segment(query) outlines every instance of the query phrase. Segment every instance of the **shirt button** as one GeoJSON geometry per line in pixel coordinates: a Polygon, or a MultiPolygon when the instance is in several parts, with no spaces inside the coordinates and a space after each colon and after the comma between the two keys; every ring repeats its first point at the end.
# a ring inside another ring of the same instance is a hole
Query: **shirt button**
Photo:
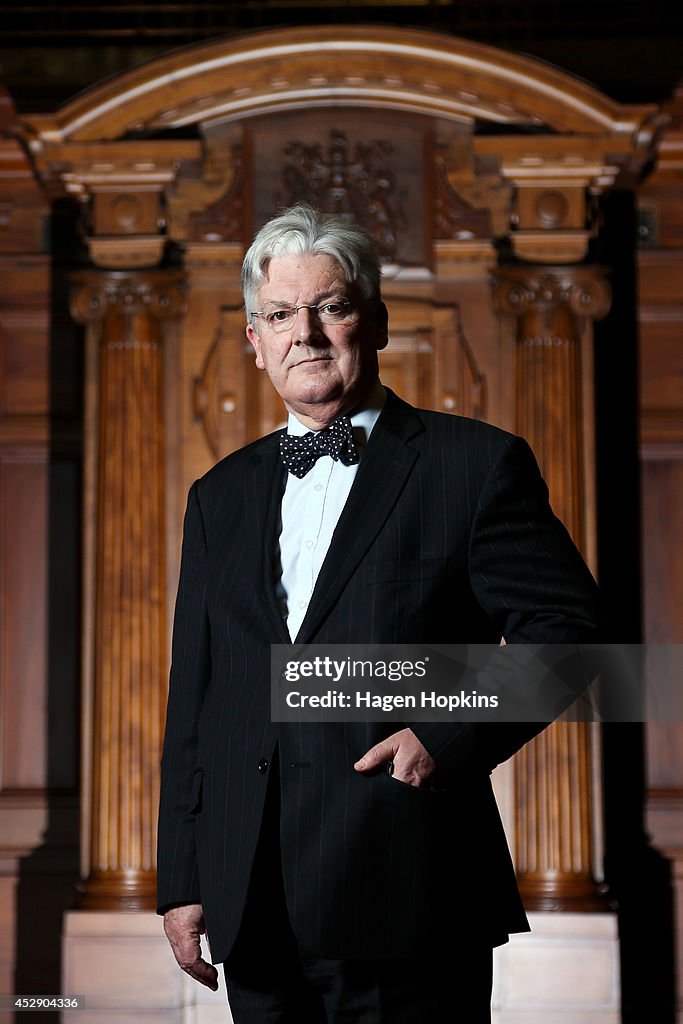
{"type": "Polygon", "coordinates": [[[299,607],[302,609],[306,607],[307,606],[307,602],[305,600],[301,600],[300,602],[299,600],[299,607]]]}
{"type": "Polygon", "coordinates": [[[311,540],[307,540],[305,543],[305,547],[309,549],[313,546],[313,541],[311,540]]]}
{"type": "Polygon", "coordinates": [[[258,772],[262,775],[266,773],[269,767],[269,762],[267,758],[262,758],[259,762],[257,768],[258,772]]]}
{"type": "Polygon", "coordinates": [[[320,491],[323,489],[323,485],[319,483],[315,485],[314,489],[319,492],[320,491]]]}

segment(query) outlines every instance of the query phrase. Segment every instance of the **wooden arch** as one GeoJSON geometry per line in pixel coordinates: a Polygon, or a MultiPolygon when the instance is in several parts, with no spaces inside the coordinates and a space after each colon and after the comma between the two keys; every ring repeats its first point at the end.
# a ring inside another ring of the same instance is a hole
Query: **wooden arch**
{"type": "Polygon", "coordinates": [[[384,107],[469,122],[477,120],[506,125],[544,127],[552,132],[618,136],[633,140],[652,112],[652,107],[619,105],[579,79],[539,61],[471,41],[413,29],[329,26],[270,31],[231,38],[177,51],[92,88],[51,115],[39,115],[25,119],[34,145],[112,140],[159,130],[253,116],[261,113],[329,105],[384,107]]]}

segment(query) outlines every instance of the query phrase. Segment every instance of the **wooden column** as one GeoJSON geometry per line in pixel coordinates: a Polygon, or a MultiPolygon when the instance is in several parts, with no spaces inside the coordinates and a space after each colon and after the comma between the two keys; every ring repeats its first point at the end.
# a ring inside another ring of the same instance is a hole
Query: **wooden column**
{"type": "Polygon", "coordinates": [[[79,904],[83,909],[136,910],[154,906],[156,821],[160,751],[166,688],[165,536],[164,393],[164,341],[168,322],[183,312],[182,277],[177,271],[148,270],[131,272],[92,270],[75,274],[71,314],[88,328],[88,369],[86,425],[86,563],[90,569],[86,583],[85,634],[93,638],[86,654],[86,675],[91,677],[90,798],[89,872],[79,904]]]}
{"type": "MultiPolygon", "coordinates": [[[[586,551],[586,476],[583,458],[585,419],[592,424],[592,409],[584,408],[582,345],[586,319],[603,316],[609,308],[609,288],[600,268],[588,266],[546,267],[519,264],[499,267],[496,272],[495,298],[500,314],[516,316],[516,428],[531,444],[547,481],[554,510],[563,521],[580,549],[586,551]]],[[[524,902],[528,910],[594,911],[607,909],[593,874],[593,759],[591,726],[586,723],[556,723],[520,751],[515,760],[515,790],[516,806],[515,861],[524,902]]]]}

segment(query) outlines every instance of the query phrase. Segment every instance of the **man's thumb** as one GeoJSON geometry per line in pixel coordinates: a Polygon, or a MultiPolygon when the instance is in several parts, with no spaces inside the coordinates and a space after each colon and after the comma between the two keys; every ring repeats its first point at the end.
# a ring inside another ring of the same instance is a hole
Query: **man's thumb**
{"type": "Polygon", "coordinates": [[[385,740],[371,748],[354,764],[354,769],[359,772],[368,771],[375,769],[392,758],[394,752],[390,744],[385,740]]]}

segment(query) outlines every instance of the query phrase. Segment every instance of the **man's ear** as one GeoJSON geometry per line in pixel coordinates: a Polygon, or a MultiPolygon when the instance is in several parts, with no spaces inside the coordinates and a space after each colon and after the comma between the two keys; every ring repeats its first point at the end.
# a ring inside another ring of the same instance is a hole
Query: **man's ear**
{"type": "Polygon", "coordinates": [[[263,360],[260,340],[256,331],[252,324],[246,324],[246,337],[254,349],[256,354],[256,367],[261,370],[265,370],[265,365],[263,360]]]}
{"type": "Polygon", "coordinates": [[[376,314],[377,344],[376,346],[378,350],[384,349],[388,343],[388,311],[384,302],[379,302],[376,314]]]}

